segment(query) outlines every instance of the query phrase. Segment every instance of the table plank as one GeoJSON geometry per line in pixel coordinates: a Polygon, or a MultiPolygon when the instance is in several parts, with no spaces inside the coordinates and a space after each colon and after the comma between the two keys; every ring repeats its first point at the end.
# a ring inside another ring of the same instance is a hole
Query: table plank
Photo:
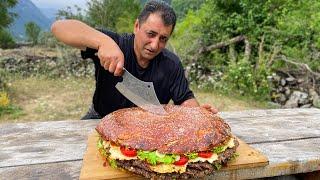
{"type": "Polygon", "coordinates": [[[307,139],[292,141],[274,143],[256,144],[252,144],[253,147],[259,150],[265,154],[269,159],[269,165],[262,167],[250,169],[240,169],[233,171],[222,171],[213,176],[208,178],[223,179],[228,176],[227,180],[228,179],[247,179],[256,178],[277,176],[295,174],[300,173],[304,173],[316,171],[320,171],[320,137],[315,139],[307,139]]]}
{"type": "MultiPolygon", "coordinates": [[[[320,148],[319,140],[320,130],[320,109],[278,109],[276,110],[256,110],[236,112],[220,112],[221,115],[230,125],[234,134],[265,154],[270,159],[270,164],[264,168],[252,169],[245,169],[229,172],[220,172],[214,177],[220,179],[227,177],[235,179],[234,177],[255,178],[315,171],[320,169],[320,148]]],[[[86,146],[87,135],[92,132],[98,121],[89,120],[87,121],[63,121],[41,122],[10,124],[0,124],[0,175],[14,179],[21,179],[18,177],[43,178],[57,176],[57,180],[59,173],[69,179],[78,178],[81,166],[81,162],[86,146]]]]}
{"type": "Polygon", "coordinates": [[[0,168],[0,179],[8,180],[25,179],[61,179],[65,180],[74,179],[79,179],[80,171],[82,163],[81,159],[78,161],[67,162],[53,163],[39,164],[31,165],[27,165],[12,167],[0,168]]]}
{"type": "Polygon", "coordinates": [[[309,115],[313,114],[316,115],[320,115],[320,109],[316,108],[296,108],[292,109],[272,109],[254,110],[234,111],[223,112],[219,112],[219,115],[224,118],[250,118],[269,117],[288,116],[298,116],[309,115]]]}
{"type": "Polygon", "coordinates": [[[282,115],[271,117],[267,116],[255,117],[233,117],[225,118],[226,122],[231,126],[231,129],[234,134],[248,143],[260,143],[272,141],[285,141],[283,140],[310,138],[320,137],[320,114],[310,113],[310,114],[291,116],[282,115]]]}
{"type": "Polygon", "coordinates": [[[85,121],[62,121],[40,122],[9,124],[0,124],[0,167],[8,167],[21,165],[56,162],[71,160],[81,160],[86,147],[87,135],[93,131],[98,121],[94,120],[89,120],[85,121]]]}
{"type": "MultiPolygon", "coordinates": [[[[294,150],[294,153],[289,153],[285,156],[286,150],[284,154],[282,149],[278,152],[277,147],[270,143],[264,144],[253,144],[254,147],[262,151],[270,157],[273,157],[272,160],[268,166],[257,168],[242,169],[230,171],[221,171],[212,176],[210,176],[206,179],[238,179],[257,178],[293,174],[300,173],[304,173],[313,171],[320,170],[320,159],[316,159],[313,157],[320,157],[318,153],[313,150],[314,156],[310,153],[304,158],[298,158],[306,151],[299,151],[297,147],[299,145],[303,146],[311,143],[315,143],[315,147],[319,147],[319,139],[313,140],[302,140],[297,143],[296,141],[283,142],[279,142],[278,146],[287,147],[291,150],[294,150]],[[277,163],[277,160],[275,158],[284,159],[288,162],[277,163]],[[293,154],[299,154],[296,156],[293,154]]],[[[0,172],[1,176],[5,179],[24,179],[22,178],[32,179],[40,177],[44,179],[78,179],[79,177],[82,161],[73,161],[71,162],[49,163],[33,165],[19,166],[14,167],[0,168],[0,172]]]]}

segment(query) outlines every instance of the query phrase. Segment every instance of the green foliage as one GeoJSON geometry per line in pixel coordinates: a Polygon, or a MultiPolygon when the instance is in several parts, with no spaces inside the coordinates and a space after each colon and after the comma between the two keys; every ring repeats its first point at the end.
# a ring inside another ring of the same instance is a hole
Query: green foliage
{"type": "Polygon", "coordinates": [[[228,67],[228,69],[225,74],[222,80],[226,82],[225,88],[224,90],[228,92],[236,91],[243,95],[248,95],[259,96],[262,98],[267,98],[269,93],[269,86],[266,78],[268,74],[265,68],[260,68],[258,72],[254,72],[254,67],[249,62],[242,60],[240,61],[235,63],[231,63],[228,67]]]}
{"type": "Polygon", "coordinates": [[[42,46],[54,48],[59,44],[58,40],[54,37],[52,33],[50,32],[41,31],[38,38],[38,44],[42,45],[42,46]]]}
{"type": "Polygon", "coordinates": [[[16,16],[16,14],[9,12],[9,8],[11,8],[15,6],[17,2],[17,0],[7,0],[5,1],[1,0],[0,3],[0,44],[0,48],[12,48],[15,46],[15,42],[11,35],[6,29],[13,21],[16,16]]]}
{"type": "Polygon", "coordinates": [[[83,9],[76,5],[75,4],[73,8],[69,6],[68,5],[66,9],[62,9],[58,10],[57,17],[57,19],[75,19],[88,23],[86,24],[90,24],[91,23],[87,21],[87,17],[84,14],[84,13],[83,9]]]}
{"type": "Polygon", "coordinates": [[[178,19],[182,20],[188,12],[189,11],[195,11],[199,9],[201,5],[206,1],[204,0],[172,0],[172,2],[171,4],[176,13],[178,19]]]}
{"type": "Polygon", "coordinates": [[[97,27],[102,27],[119,32],[132,32],[133,24],[139,13],[141,9],[139,1],[135,0],[124,0],[120,1],[116,0],[93,0],[88,3],[88,18],[91,23],[92,24],[97,27]]]}
{"type": "Polygon", "coordinates": [[[22,113],[22,112],[21,108],[15,106],[10,103],[10,101],[8,93],[4,90],[0,90],[0,117],[4,115],[9,114],[14,118],[15,118],[21,115],[22,113]]]}
{"type": "Polygon", "coordinates": [[[5,28],[9,26],[13,21],[13,19],[16,15],[16,14],[9,12],[8,9],[14,7],[16,5],[17,1],[18,0],[1,0],[0,3],[0,31],[1,31],[5,28]]]}
{"type": "Polygon", "coordinates": [[[6,88],[8,80],[8,76],[6,72],[1,68],[0,69],[0,90],[4,90],[2,89],[6,88]]]}
{"type": "Polygon", "coordinates": [[[41,30],[41,29],[36,23],[32,22],[29,22],[25,24],[25,30],[28,41],[31,41],[33,44],[34,45],[38,44],[38,40],[41,30]]]}
{"type": "Polygon", "coordinates": [[[82,9],[77,6],[74,7],[76,12],[74,14],[71,7],[67,7],[67,9],[63,10],[59,10],[57,19],[77,19],[82,21],[94,27],[101,28],[107,28],[111,30],[115,31],[119,33],[132,32],[134,23],[137,17],[141,10],[141,3],[137,0],[124,0],[120,1],[116,0],[93,0],[87,2],[88,8],[86,14],[82,9]]]}
{"type": "MultiPolygon", "coordinates": [[[[174,49],[179,54],[187,68],[190,79],[203,87],[208,86],[224,91],[222,92],[230,91],[245,95],[253,95],[257,97],[265,99],[270,91],[267,79],[267,76],[275,70],[284,66],[284,62],[278,62],[279,54],[289,57],[297,62],[308,64],[313,71],[320,72],[320,66],[319,56],[320,52],[320,14],[318,10],[320,7],[320,2],[315,0],[300,1],[288,0],[273,0],[261,1],[241,0],[237,1],[231,0],[214,0],[212,1],[205,1],[198,10],[189,11],[182,20],[177,25],[176,33],[171,41],[174,49]],[[239,35],[245,36],[251,47],[250,59],[244,59],[245,46],[244,41],[229,45],[228,44],[212,51],[198,54],[199,49],[205,47],[227,41],[239,35]],[[231,51],[236,56],[231,56],[231,51]]],[[[175,0],[173,4],[182,2],[175,0]]]]}
{"type": "Polygon", "coordinates": [[[7,30],[1,29],[0,30],[0,48],[6,49],[9,48],[14,48],[16,44],[12,36],[7,30]]]}

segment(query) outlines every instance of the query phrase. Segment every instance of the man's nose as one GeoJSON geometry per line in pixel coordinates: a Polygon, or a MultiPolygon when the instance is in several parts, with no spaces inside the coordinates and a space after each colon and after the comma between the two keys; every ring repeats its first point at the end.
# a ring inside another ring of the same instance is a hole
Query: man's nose
{"type": "Polygon", "coordinates": [[[159,39],[158,38],[154,38],[154,40],[153,38],[150,44],[152,49],[153,50],[157,50],[159,46],[159,39]]]}

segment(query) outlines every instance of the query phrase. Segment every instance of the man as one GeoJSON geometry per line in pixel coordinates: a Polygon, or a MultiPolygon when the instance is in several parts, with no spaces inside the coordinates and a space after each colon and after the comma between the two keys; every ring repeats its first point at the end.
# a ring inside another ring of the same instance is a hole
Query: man
{"type": "MultiPolygon", "coordinates": [[[[93,59],[95,66],[96,87],[93,99],[93,104],[88,113],[83,119],[99,119],[103,117],[107,114],[121,108],[130,107],[135,105],[118,92],[115,86],[121,80],[121,76],[124,67],[132,74],[140,80],[145,81],[153,82],[157,96],[161,104],[167,104],[171,99],[176,105],[191,106],[200,106],[189,87],[187,80],[184,74],[184,70],[178,57],[166,49],[164,49],[174,29],[176,22],[176,16],[172,8],[164,2],[160,1],[149,1],[145,6],[134,25],[134,34],[120,35],[110,31],[99,31],[77,20],[61,20],[57,21],[52,25],[51,29],[56,38],[64,43],[81,49],[82,58],[89,58],[93,59]]],[[[202,106],[215,113],[218,111],[209,105],[202,106]]]]}

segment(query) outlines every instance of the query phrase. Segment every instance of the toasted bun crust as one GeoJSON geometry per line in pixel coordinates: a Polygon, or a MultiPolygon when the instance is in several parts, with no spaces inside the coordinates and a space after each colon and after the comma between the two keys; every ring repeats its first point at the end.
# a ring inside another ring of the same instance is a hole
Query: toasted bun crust
{"type": "Polygon", "coordinates": [[[131,108],[121,109],[109,114],[103,118],[96,128],[98,132],[104,140],[112,141],[120,145],[128,146],[133,148],[151,151],[153,150],[157,150],[161,153],[173,153],[177,154],[210,150],[214,147],[229,139],[231,135],[230,127],[219,117],[215,115],[203,108],[199,107],[192,107],[194,108],[180,106],[168,105],[165,108],[168,113],[166,116],[161,116],[149,113],[137,107],[131,108]]]}

